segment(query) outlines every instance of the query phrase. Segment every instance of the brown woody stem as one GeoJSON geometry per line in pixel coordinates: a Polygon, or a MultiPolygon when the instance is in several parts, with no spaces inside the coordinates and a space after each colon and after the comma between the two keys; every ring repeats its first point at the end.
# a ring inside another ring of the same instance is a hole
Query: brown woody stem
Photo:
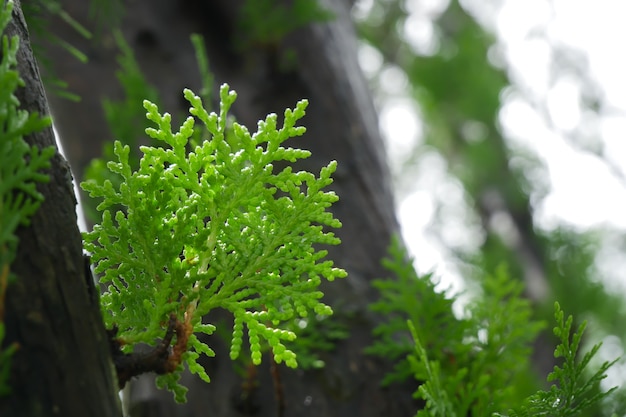
{"type": "Polygon", "coordinates": [[[110,346],[114,364],[117,372],[119,389],[122,389],[130,379],[144,373],[153,372],[160,375],[173,372],[181,363],[183,354],[187,349],[187,345],[191,330],[187,324],[179,321],[174,314],[172,314],[164,337],[159,344],[147,352],[140,352],[126,353],[122,352],[121,347],[123,343],[120,339],[116,337],[118,330],[116,327],[108,331],[110,340],[110,346]],[[170,345],[175,334],[176,336],[176,343],[172,348],[170,345]]]}

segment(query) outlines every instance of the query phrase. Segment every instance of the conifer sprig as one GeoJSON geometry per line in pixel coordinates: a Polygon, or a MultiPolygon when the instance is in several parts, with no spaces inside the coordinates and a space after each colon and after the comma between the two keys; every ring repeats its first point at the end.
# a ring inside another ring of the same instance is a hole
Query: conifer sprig
{"type": "MultiPolygon", "coordinates": [[[[206,112],[200,98],[187,89],[184,94],[191,105],[190,114],[177,133],[172,131],[170,114],[160,114],[156,105],[144,100],[147,117],[157,127],[145,129],[148,135],[166,146],[143,146],[139,170],[133,171],[129,163],[130,147],[114,144],[118,162],[109,162],[108,168],[123,178],[118,189],[108,180],[102,183],[86,182],[81,185],[91,196],[103,198],[97,209],[102,212],[102,222],[84,236],[86,249],[90,251],[107,289],[101,297],[106,325],[116,326],[127,351],[137,342],[153,344],[166,332],[169,318],[173,315],[185,326],[190,335],[186,349],[181,355],[181,363],[187,363],[191,371],[208,381],[209,377],[196,360],[200,352],[211,356],[214,352],[194,335],[198,332],[212,334],[214,326],[202,323],[202,317],[216,308],[226,309],[235,315],[230,356],[235,359],[240,353],[246,326],[252,361],[257,365],[261,360],[261,343],[268,342],[276,361],[296,367],[296,355],[283,344],[296,338],[293,332],[281,329],[281,323],[309,314],[328,315],[333,311],[319,300],[323,295],[318,289],[322,278],[329,280],[346,276],[345,271],[334,267],[332,261],[323,260],[328,251],[317,249],[318,244],[337,245],[340,239],[326,229],[340,227],[341,223],[327,210],[338,198],[334,192],[321,191],[331,183],[336,161],[321,169],[319,176],[306,172],[294,172],[290,165],[280,170],[273,165],[279,161],[295,162],[311,155],[308,151],[281,146],[287,139],[302,135],[306,129],[295,125],[304,116],[307,100],[300,101],[294,110],[285,110],[283,127],[278,128],[275,113],[260,122],[254,135],[237,123],[227,129],[228,112],[237,95],[225,85],[220,90],[220,114],[206,112]],[[198,120],[211,136],[189,152],[190,142],[198,120]]],[[[183,400],[184,392],[176,382],[181,366],[175,373],[161,376],[159,383],[175,390],[177,400],[183,400]]]]}
{"type": "Polygon", "coordinates": [[[553,329],[554,334],[560,341],[554,352],[555,358],[563,358],[563,366],[555,366],[553,371],[548,375],[547,382],[554,382],[549,391],[540,391],[526,399],[523,405],[508,415],[512,417],[552,416],[559,417],[574,416],[610,395],[617,387],[604,391],[596,389],[598,384],[606,377],[606,372],[619,358],[612,361],[605,361],[590,377],[587,368],[591,360],[598,352],[602,344],[596,344],[580,358],[578,357],[580,345],[586,326],[586,321],[581,324],[572,335],[573,316],[568,316],[566,320],[559,304],[555,302],[555,317],[557,325],[553,329]]]}
{"type": "Polygon", "coordinates": [[[437,292],[430,275],[418,276],[401,244],[396,238],[390,247],[389,256],[383,263],[397,278],[373,282],[381,294],[381,299],[372,305],[373,310],[384,315],[386,320],[375,329],[376,343],[367,350],[373,354],[395,360],[400,364],[384,382],[407,379],[407,369],[421,385],[414,396],[424,401],[424,407],[416,413],[418,417],[491,416],[496,417],[573,416],[592,406],[611,394],[615,390],[602,391],[598,385],[614,362],[604,362],[590,377],[587,368],[600,347],[599,343],[581,357],[577,356],[585,326],[584,322],[572,336],[572,317],[565,318],[559,305],[555,304],[556,325],[553,332],[561,341],[555,351],[555,357],[563,359],[563,365],[555,367],[547,380],[556,382],[549,391],[527,392],[531,380],[530,345],[544,324],[533,321],[530,302],[522,297],[522,284],[511,278],[504,267],[498,268],[493,275],[486,275],[481,282],[482,295],[467,304],[463,317],[457,318],[451,309],[455,299],[437,292]],[[499,414],[503,410],[513,410],[506,414],[499,414]]]}

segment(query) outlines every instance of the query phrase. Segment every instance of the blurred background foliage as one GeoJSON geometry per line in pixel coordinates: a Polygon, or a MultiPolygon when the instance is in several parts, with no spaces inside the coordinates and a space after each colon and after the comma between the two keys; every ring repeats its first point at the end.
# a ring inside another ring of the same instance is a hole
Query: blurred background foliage
{"type": "MultiPolygon", "coordinates": [[[[385,110],[401,107],[417,121],[407,122],[408,138],[397,140],[392,136],[402,128],[386,130],[399,207],[413,195],[424,207],[400,217],[409,218],[430,215],[430,223],[419,219],[405,221],[403,232],[409,243],[413,234],[424,233],[432,248],[424,252],[413,246],[416,263],[423,273],[433,268],[447,283],[471,297],[478,281],[491,274],[504,262],[513,276],[524,279],[527,295],[534,303],[537,319],[551,323],[553,301],[558,300],[566,311],[579,320],[589,320],[592,333],[588,341],[606,340],[600,359],[605,360],[622,355],[626,334],[622,325],[626,319],[623,291],[615,291],[624,283],[614,282],[625,274],[614,270],[610,278],[601,264],[603,249],[608,243],[623,248],[622,231],[610,225],[585,228],[564,221],[550,224],[538,220],[539,207],[551,189],[547,165],[533,149],[521,146],[503,126],[502,117],[503,107],[509,96],[517,95],[532,103],[541,119],[551,122],[546,105],[515,79],[515,71],[502,53],[503,41],[494,34],[495,13],[506,1],[498,0],[489,2],[408,0],[365,0],[357,2],[354,13],[362,40],[361,61],[372,85],[385,130],[385,110]],[[411,224],[424,225],[423,230],[413,230],[411,224]]],[[[602,112],[602,97],[585,67],[586,63],[581,52],[554,42],[552,47],[551,82],[556,83],[561,76],[575,74],[583,94],[585,111],[602,112]]],[[[568,132],[559,132],[574,149],[600,157],[619,178],[621,170],[606,154],[597,130],[595,141],[583,140],[590,133],[579,126],[568,132]]],[[[539,339],[535,356],[535,367],[541,373],[549,372],[555,362],[544,338],[539,339]]],[[[607,386],[622,384],[623,361],[610,371],[607,386]]],[[[625,410],[618,397],[604,410],[625,410]]],[[[548,27],[537,29],[534,36],[545,36],[548,27]]],[[[589,410],[588,415],[599,415],[597,410],[589,410]]],[[[617,249],[612,256],[624,257],[617,249]]]]}

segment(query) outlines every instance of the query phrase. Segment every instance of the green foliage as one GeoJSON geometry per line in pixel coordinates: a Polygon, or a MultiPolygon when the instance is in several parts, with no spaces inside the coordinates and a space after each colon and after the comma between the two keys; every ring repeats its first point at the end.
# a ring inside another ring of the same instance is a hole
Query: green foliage
{"type": "MultiPolygon", "coordinates": [[[[140,110],[144,100],[159,103],[158,91],[147,82],[135,58],[133,51],[124,38],[120,30],[114,30],[113,36],[121,54],[116,58],[120,69],[115,73],[124,93],[124,100],[114,101],[104,98],[103,107],[106,120],[114,138],[123,138],[124,144],[136,149],[139,140],[144,136],[143,125],[144,113],[140,110]]],[[[104,156],[107,160],[113,159],[112,145],[106,152],[104,156]]],[[[137,167],[139,160],[138,154],[133,154],[132,167],[137,167]]]]}
{"type": "Polygon", "coordinates": [[[590,376],[586,377],[586,368],[601,346],[601,342],[595,345],[578,360],[577,358],[583,334],[586,327],[586,322],[582,323],[571,336],[573,318],[570,314],[566,320],[559,304],[555,302],[555,318],[558,325],[552,330],[560,342],[554,352],[555,358],[563,358],[562,366],[555,366],[554,371],[548,375],[548,382],[558,381],[551,386],[550,391],[540,391],[528,398],[521,407],[509,413],[509,417],[525,417],[544,416],[563,417],[577,415],[583,410],[600,401],[612,393],[616,387],[604,392],[598,391],[597,387],[601,380],[606,377],[606,372],[617,360],[610,362],[605,362],[590,376]]]}
{"type": "Polygon", "coordinates": [[[397,239],[390,248],[391,259],[385,261],[385,266],[397,276],[396,280],[377,280],[374,285],[381,291],[381,300],[371,307],[385,316],[387,321],[375,329],[376,342],[370,349],[371,353],[397,360],[396,372],[388,376],[386,382],[406,378],[411,375],[423,383],[417,395],[427,401],[427,408],[419,415],[463,416],[467,415],[484,416],[517,403],[526,394],[524,390],[530,378],[528,360],[531,344],[541,327],[540,323],[532,322],[530,302],[521,297],[522,285],[510,278],[505,268],[500,268],[495,275],[485,277],[481,285],[482,294],[467,305],[461,317],[457,318],[452,308],[457,299],[437,291],[430,275],[418,276],[397,239]],[[407,319],[412,325],[407,328],[407,319]],[[413,337],[411,341],[408,329],[413,337]]]}
{"type": "MultiPolygon", "coordinates": [[[[115,30],[113,35],[121,54],[116,58],[120,69],[115,73],[124,93],[124,99],[115,101],[104,98],[102,103],[105,118],[113,136],[124,144],[129,146],[133,151],[129,154],[129,163],[134,170],[138,167],[140,158],[137,145],[144,136],[144,124],[145,114],[142,110],[143,99],[156,103],[160,101],[156,89],[147,82],[136,60],[132,50],[123,37],[121,31],[115,30]]],[[[117,188],[120,184],[123,178],[106,168],[107,161],[115,159],[112,142],[106,142],[103,147],[102,157],[93,159],[85,170],[85,179],[101,183],[107,180],[111,181],[117,188]]],[[[85,207],[87,217],[95,221],[99,216],[95,208],[99,201],[87,200],[85,207]]]]}
{"type": "Polygon", "coordinates": [[[333,14],[320,6],[318,0],[295,0],[290,3],[290,7],[275,0],[246,0],[241,8],[239,21],[242,31],[250,43],[265,45],[275,44],[279,42],[289,33],[309,23],[327,21],[333,18],[333,14]]]}
{"type": "MultiPolygon", "coordinates": [[[[113,30],[113,36],[121,54],[116,58],[119,66],[116,75],[122,89],[124,98],[120,100],[112,100],[105,98],[103,102],[104,115],[113,137],[132,149],[128,159],[133,170],[138,167],[140,155],[138,150],[139,144],[144,136],[143,121],[145,117],[142,104],[145,99],[157,104],[161,102],[157,89],[147,81],[135,57],[133,50],[128,44],[119,30],[113,30]]],[[[93,159],[87,167],[84,176],[85,180],[90,180],[101,183],[108,179],[117,187],[123,179],[107,168],[107,161],[115,159],[112,142],[105,142],[102,151],[102,157],[93,159]]],[[[208,59],[202,36],[195,34],[190,37],[195,50],[202,83],[201,89],[199,94],[208,112],[210,109],[213,81],[213,76],[209,69],[208,59]]],[[[84,208],[89,219],[96,221],[99,216],[95,208],[99,202],[95,199],[88,199],[85,203],[84,208]]],[[[190,140],[190,144],[194,146],[202,142],[203,138],[207,132],[199,126],[195,126],[194,135],[190,140]]]]}
{"type": "Polygon", "coordinates": [[[49,24],[57,18],[86,40],[95,40],[103,29],[118,28],[124,13],[124,8],[121,0],[91,0],[89,6],[89,16],[93,24],[90,31],[85,25],[74,18],[65,8],[61,0],[33,0],[21,2],[21,7],[28,26],[33,43],[31,45],[40,66],[44,68],[42,76],[47,92],[54,94],[72,101],[80,101],[80,97],[68,89],[68,83],[57,76],[53,70],[52,61],[56,58],[50,55],[49,45],[58,45],[72,57],[82,63],[86,63],[88,59],[87,55],[76,46],[53,32],[49,24]]]}
{"type": "MultiPolygon", "coordinates": [[[[199,95],[203,102],[205,109],[209,112],[213,111],[212,106],[215,98],[214,93],[215,76],[210,69],[206,48],[203,36],[198,34],[192,34],[190,39],[194,49],[199,72],[200,76],[201,84],[199,95]]],[[[190,145],[195,146],[202,142],[204,137],[210,133],[200,127],[194,130],[195,135],[190,140],[190,145]]],[[[234,137],[229,130],[232,130],[232,124],[230,120],[227,123],[227,137],[234,137]]],[[[229,116],[233,121],[235,117],[229,116]]]]}
{"type": "MultiPolygon", "coordinates": [[[[290,321],[283,324],[280,328],[294,333],[296,337],[288,346],[294,353],[297,358],[298,369],[302,370],[321,369],[326,366],[325,357],[333,351],[340,340],[347,339],[350,335],[349,327],[344,323],[351,315],[340,310],[339,314],[334,310],[332,316],[309,314],[306,318],[296,317],[290,321]]],[[[250,367],[254,366],[251,360],[249,346],[243,345],[238,358],[234,365],[234,369],[243,378],[250,378],[250,367]]],[[[218,321],[215,334],[226,341],[231,341],[232,333],[226,324],[218,321]]],[[[271,354],[271,347],[265,343],[261,346],[261,354],[271,354]]]]}
{"type": "MultiPolygon", "coordinates": [[[[104,198],[97,208],[102,212],[102,221],[92,232],[84,234],[85,246],[97,264],[96,272],[103,274],[100,282],[109,286],[101,297],[106,326],[117,326],[128,351],[137,343],[153,343],[165,333],[169,317],[173,314],[191,335],[181,359],[192,371],[208,382],[209,377],[196,360],[199,354],[213,355],[212,350],[195,336],[196,332],[211,334],[215,326],[202,323],[202,317],[213,309],[221,308],[233,312],[234,318],[230,356],[234,359],[240,354],[246,326],[253,364],[261,363],[261,342],[271,346],[276,361],[296,367],[296,356],[283,343],[294,339],[295,334],[280,327],[296,317],[308,317],[311,311],[318,315],[329,315],[333,310],[319,301],[323,294],[317,289],[323,277],[329,280],[345,276],[345,271],[333,267],[332,261],[322,261],[328,251],[313,248],[319,244],[338,245],[339,239],[323,229],[340,227],[341,223],[326,210],[338,199],[334,193],[321,190],[331,183],[336,161],[321,169],[319,177],[307,172],[294,172],[290,166],[278,171],[273,164],[278,161],[294,162],[310,155],[308,151],[280,146],[288,138],[302,135],[306,129],[295,124],[304,115],[307,101],[300,101],[294,110],[286,110],[283,127],[277,130],[277,115],[271,115],[259,123],[257,132],[251,136],[246,128],[236,123],[227,130],[227,112],[237,96],[224,85],[220,91],[220,114],[207,113],[199,97],[186,89],[184,95],[191,105],[190,114],[178,132],[172,133],[170,114],[160,114],[155,104],[144,100],[147,116],[157,127],[145,129],[149,136],[164,143],[168,148],[141,146],[143,155],[136,171],[131,168],[129,161],[130,148],[117,142],[113,148],[119,162],[109,162],[108,169],[124,178],[118,188],[110,181],[81,183],[92,197],[104,198]],[[191,152],[186,151],[196,125],[196,117],[211,136],[191,152]],[[113,213],[112,207],[125,207],[113,213]]],[[[176,383],[182,364],[171,374],[159,377],[158,384],[174,390],[178,401],[184,400],[184,389],[176,383]]]]}
{"type": "Polygon", "coordinates": [[[415,341],[415,354],[410,357],[411,367],[417,380],[425,381],[418,391],[420,397],[426,400],[426,408],[418,413],[419,416],[456,415],[488,416],[499,410],[513,406],[524,397],[523,387],[527,384],[529,368],[530,347],[542,324],[531,321],[531,309],[528,301],[521,297],[521,284],[510,279],[504,268],[500,268],[498,275],[486,277],[483,288],[484,294],[468,305],[466,312],[469,325],[460,346],[454,349],[452,367],[449,358],[442,357],[436,351],[428,350],[428,357],[416,331],[412,332],[415,341]]]}
{"type": "MultiPolygon", "coordinates": [[[[16,254],[18,241],[15,231],[18,227],[27,225],[30,218],[40,206],[43,197],[36,189],[36,182],[47,182],[49,177],[39,171],[50,166],[49,160],[55,152],[54,147],[40,149],[25,142],[24,136],[42,130],[50,125],[50,119],[18,108],[20,104],[14,91],[25,84],[17,71],[17,51],[19,47],[19,40],[17,36],[9,38],[5,34],[2,38],[2,59],[0,63],[0,347],[4,338],[5,332],[3,320],[6,287],[11,277],[9,268],[16,254]]],[[[8,393],[10,388],[5,384],[8,377],[11,356],[17,347],[12,345],[0,350],[0,395],[8,393]]],[[[0,9],[0,33],[3,33],[11,18],[13,2],[9,0],[0,9]]]]}
{"type": "MultiPolygon", "coordinates": [[[[70,43],[55,34],[49,29],[48,25],[52,17],[58,18],[87,40],[93,36],[90,31],[72,17],[63,7],[60,0],[35,0],[20,3],[32,38],[38,38],[52,45],[59,45],[75,59],[83,63],[88,61],[87,55],[70,43]]],[[[43,75],[47,91],[73,101],[80,101],[80,97],[68,90],[68,84],[53,73],[47,49],[42,42],[33,42],[32,47],[40,65],[48,69],[43,75]]]]}
{"type": "Polygon", "coordinates": [[[348,338],[350,334],[348,328],[342,324],[336,314],[331,318],[321,315],[310,315],[306,318],[298,318],[285,328],[292,331],[298,338],[294,341],[292,349],[297,356],[299,369],[319,369],[325,366],[324,360],[320,357],[320,353],[332,351],[338,341],[348,338]]]}
{"type": "MultiPolygon", "coordinates": [[[[548,377],[548,381],[559,381],[548,391],[540,391],[527,397],[507,416],[512,417],[528,417],[543,416],[562,417],[576,415],[588,407],[597,403],[612,393],[616,388],[603,392],[598,392],[597,387],[600,381],[606,377],[606,371],[617,361],[605,362],[590,378],[584,378],[585,369],[591,360],[597,353],[602,344],[597,344],[578,361],[577,354],[584,330],[586,324],[582,324],[570,339],[572,315],[565,322],[561,308],[556,302],[555,313],[557,324],[553,333],[561,340],[555,351],[555,357],[564,359],[563,367],[556,366],[554,370],[548,377]]],[[[465,381],[465,372],[461,371],[451,378],[446,375],[439,361],[429,359],[428,355],[420,341],[413,323],[409,321],[409,327],[415,341],[415,352],[409,359],[418,380],[425,381],[418,390],[419,396],[426,401],[426,409],[418,411],[417,416],[463,416],[467,415],[482,416],[505,416],[495,410],[512,404],[500,401],[501,391],[507,391],[511,387],[504,385],[490,384],[490,380],[497,376],[497,372],[508,373],[510,364],[495,362],[493,367],[473,382],[465,381]],[[482,400],[486,402],[483,407],[477,407],[482,400]]],[[[511,383],[514,379],[509,375],[499,382],[511,383]]]]}
{"type": "MultiPolygon", "coordinates": [[[[407,323],[414,340],[414,345],[415,355],[409,355],[408,360],[412,369],[419,373],[420,379],[425,381],[420,387],[418,393],[426,402],[426,409],[418,412],[418,416],[427,415],[448,417],[454,417],[457,415],[456,408],[449,396],[448,391],[444,388],[440,378],[441,372],[440,362],[430,360],[425,349],[422,345],[413,322],[409,320],[407,323]]],[[[457,388],[460,382],[459,379],[445,382],[453,382],[452,388],[457,388]]]]}
{"type": "Polygon", "coordinates": [[[390,248],[391,259],[385,260],[385,266],[397,276],[397,280],[377,280],[374,285],[381,291],[381,300],[373,305],[373,309],[389,319],[375,330],[377,342],[368,350],[372,353],[397,360],[400,365],[387,381],[404,378],[407,372],[400,372],[406,367],[421,385],[415,396],[425,401],[425,407],[416,414],[420,417],[452,416],[503,416],[501,410],[511,410],[509,417],[554,416],[571,416],[607,397],[614,389],[604,392],[598,391],[598,384],[606,375],[606,370],[616,362],[605,362],[591,377],[585,378],[586,368],[599,349],[601,344],[596,345],[578,361],[577,354],[585,326],[584,322],[570,339],[572,316],[565,320],[559,305],[555,304],[557,325],[553,333],[561,340],[554,357],[565,359],[562,367],[557,366],[548,377],[548,381],[558,381],[549,391],[529,392],[530,347],[542,325],[532,320],[530,303],[522,297],[522,284],[509,278],[506,268],[500,267],[495,275],[485,277],[481,287],[482,293],[467,305],[462,318],[456,318],[452,311],[453,299],[436,292],[429,275],[418,277],[400,244],[396,239],[390,248]]]}
{"type": "MultiPolygon", "coordinates": [[[[16,352],[18,347],[17,344],[12,344],[4,348],[0,349],[0,397],[10,394],[11,389],[8,383],[10,369],[10,362],[12,355],[16,352]]],[[[4,323],[0,321],[0,344],[4,340],[5,330],[4,323]]]]}
{"type": "Polygon", "coordinates": [[[95,21],[98,31],[104,28],[109,29],[113,28],[118,29],[125,14],[125,5],[123,0],[90,0],[89,11],[90,18],[95,21]]]}
{"type": "Polygon", "coordinates": [[[212,96],[214,81],[214,74],[210,71],[204,38],[198,34],[191,34],[191,41],[194,48],[202,85],[199,94],[205,104],[206,111],[213,111],[210,107],[212,96]]]}
{"type": "Polygon", "coordinates": [[[417,325],[416,332],[429,351],[446,352],[452,354],[451,347],[462,345],[462,337],[468,326],[468,321],[457,319],[453,312],[454,299],[447,296],[445,292],[436,291],[437,282],[432,280],[432,275],[418,276],[407,256],[406,252],[399,239],[394,238],[389,249],[389,258],[383,259],[383,265],[393,274],[395,279],[375,280],[372,284],[379,290],[381,298],[370,306],[371,309],[386,318],[386,323],[374,329],[375,343],[367,349],[368,352],[394,361],[394,372],[388,373],[383,382],[385,384],[406,379],[413,374],[408,363],[408,355],[412,352],[414,342],[409,338],[406,325],[408,319],[417,325]]]}

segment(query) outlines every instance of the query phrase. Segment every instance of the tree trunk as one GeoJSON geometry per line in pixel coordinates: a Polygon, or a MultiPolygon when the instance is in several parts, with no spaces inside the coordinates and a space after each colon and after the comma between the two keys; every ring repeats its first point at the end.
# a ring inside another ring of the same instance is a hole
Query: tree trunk
{"type": "MultiPolygon", "coordinates": [[[[8,286],[5,306],[6,344],[18,343],[19,349],[12,358],[9,383],[12,393],[0,399],[0,416],[99,416],[108,417],[121,415],[107,339],[93,283],[83,260],[81,237],[79,233],[75,211],[76,199],[73,191],[69,166],[58,152],[52,159],[49,183],[37,185],[46,200],[32,218],[30,226],[18,229],[19,244],[17,256],[10,269],[18,278],[8,286]]],[[[39,75],[38,67],[30,48],[27,29],[20,7],[20,1],[16,0],[12,20],[5,33],[10,37],[16,35],[21,39],[18,60],[19,72],[26,84],[17,94],[23,109],[48,115],[48,106],[39,75]]],[[[53,130],[49,129],[25,138],[29,144],[43,147],[55,145],[53,130]]]]}
{"type": "MultiPolygon", "coordinates": [[[[294,371],[280,367],[286,416],[409,416],[416,411],[411,395],[413,387],[395,386],[383,389],[378,385],[390,364],[365,355],[363,349],[371,343],[371,331],[377,320],[366,307],[377,297],[370,285],[372,279],[386,275],[380,264],[392,234],[397,231],[388,171],[374,107],[356,58],[357,44],[347,2],[326,0],[323,5],[334,12],[335,18],[328,23],[306,25],[275,44],[243,48],[238,46],[240,30],[236,20],[241,0],[139,0],[128,2],[122,29],[149,81],[159,88],[164,105],[161,110],[175,114],[188,108],[181,97],[183,87],[199,88],[198,70],[189,37],[194,32],[205,36],[210,64],[218,85],[226,81],[240,95],[233,109],[239,122],[252,128],[269,112],[281,113],[302,98],[309,98],[310,105],[302,122],[308,129],[307,134],[291,145],[310,149],[313,154],[301,167],[316,172],[332,158],[340,162],[333,187],[341,199],[333,209],[344,226],[338,233],[344,243],[331,251],[331,257],[350,274],[348,278],[323,287],[328,302],[336,312],[332,319],[348,327],[351,337],[337,343],[336,350],[324,355],[326,368],[315,371],[294,371]],[[296,57],[284,68],[281,60],[288,56],[296,57]]],[[[114,77],[116,53],[109,33],[104,32],[92,43],[78,37],[61,22],[55,22],[54,31],[89,55],[90,61],[87,65],[72,62],[63,51],[52,52],[55,74],[70,83],[70,89],[83,97],[81,104],[51,97],[55,121],[76,172],[82,173],[85,165],[101,148],[101,141],[112,139],[103,121],[100,102],[103,97],[114,97],[120,93],[114,77]]],[[[214,336],[210,342],[218,355],[205,363],[213,382],[207,385],[193,376],[186,379],[190,389],[188,405],[177,406],[169,393],[157,393],[151,380],[141,379],[131,387],[130,399],[133,416],[240,416],[244,415],[275,416],[280,414],[267,359],[257,371],[259,381],[254,393],[244,392],[242,377],[236,373],[230,361],[226,344],[214,336]]],[[[63,6],[72,16],[85,23],[88,6],[84,0],[67,0],[63,6]]]]}

